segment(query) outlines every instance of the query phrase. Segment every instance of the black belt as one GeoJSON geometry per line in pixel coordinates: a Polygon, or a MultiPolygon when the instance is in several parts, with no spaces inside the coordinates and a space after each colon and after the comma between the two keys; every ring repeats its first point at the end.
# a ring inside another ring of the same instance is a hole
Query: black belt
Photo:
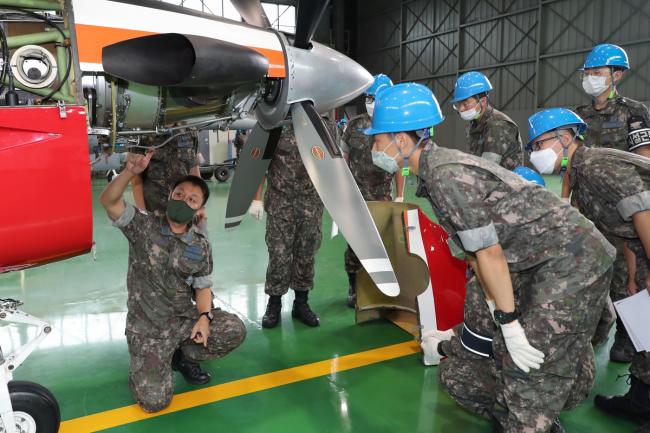
{"type": "Polygon", "coordinates": [[[462,346],[471,352],[483,357],[493,357],[492,344],[493,339],[482,335],[468,328],[466,324],[463,324],[460,339],[462,346]]]}

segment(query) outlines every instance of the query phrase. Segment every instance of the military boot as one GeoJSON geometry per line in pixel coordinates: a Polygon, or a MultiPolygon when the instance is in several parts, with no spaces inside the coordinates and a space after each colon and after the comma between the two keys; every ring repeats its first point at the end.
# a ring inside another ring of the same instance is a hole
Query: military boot
{"type": "Polygon", "coordinates": [[[621,320],[617,318],[616,325],[615,339],[610,351],[610,360],[614,362],[626,363],[630,363],[636,351],[627,333],[621,320]]]}
{"type": "Polygon", "coordinates": [[[313,327],[319,326],[319,318],[311,309],[308,303],[308,291],[295,291],[295,298],[293,304],[292,317],[299,319],[300,321],[308,326],[313,327]]]}
{"type": "Polygon", "coordinates": [[[348,272],[349,285],[347,301],[347,305],[351,308],[355,308],[356,306],[357,293],[356,280],[357,274],[354,272],[348,272]]]}
{"type": "Polygon", "coordinates": [[[262,320],[262,326],[265,328],[274,328],[278,323],[280,318],[281,312],[281,296],[277,295],[270,295],[267,305],[265,313],[262,320]]]}
{"type": "Polygon", "coordinates": [[[172,359],[172,370],[180,372],[183,376],[186,382],[197,385],[207,384],[211,379],[210,373],[203,371],[198,363],[189,361],[184,355],[181,349],[177,349],[174,353],[172,359]]]}
{"type": "Polygon", "coordinates": [[[650,421],[650,385],[644,383],[634,376],[630,375],[630,388],[626,394],[621,396],[609,396],[597,395],[595,398],[595,406],[602,410],[614,415],[628,418],[639,423],[650,421]]]}

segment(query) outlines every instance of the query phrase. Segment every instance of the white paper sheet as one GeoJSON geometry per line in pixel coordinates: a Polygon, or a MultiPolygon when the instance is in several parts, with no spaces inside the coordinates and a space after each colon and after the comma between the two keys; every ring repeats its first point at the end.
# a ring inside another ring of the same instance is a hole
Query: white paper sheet
{"type": "Polygon", "coordinates": [[[643,290],[636,294],[614,303],[616,309],[619,316],[623,322],[637,351],[645,351],[650,352],[650,295],[647,290],[643,290]]]}

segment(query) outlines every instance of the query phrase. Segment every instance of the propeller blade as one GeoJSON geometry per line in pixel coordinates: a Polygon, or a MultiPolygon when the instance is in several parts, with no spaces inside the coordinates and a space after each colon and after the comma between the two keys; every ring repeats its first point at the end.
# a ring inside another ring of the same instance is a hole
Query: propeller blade
{"type": "Polygon", "coordinates": [[[263,28],[270,28],[271,26],[270,22],[264,11],[260,1],[258,0],[231,0],[231,2],[246,23],[263,28]]]}
{"type": "Polygon", "coordinates": [[[281,127],[268,131],[264,129],[257,122],[241,151],[229,193],[226,211],[225,228],[230,229],[239,225],[245,216],[258,189],[266,173],[268,167],[275,153],[282,129],[281,127]]]}
{"type": "Polygon", "coordinates": [[[312,104],[308,102],[292,104],[292,119],[300,154],[311,179],[323,202],[342,233],[379,289],[387,296],[397,296],[401,291],[386,250],[365,202],[343,158],[339,147],[333,142],[332,138],[312,104]]]}
{"type": "Polygon", "coordinates": [[[104,71],[113,76],[137,83],[154,86],[209,87],[216,85],[221,86],[227,85],[236,86],[252,82],[258,82],[268,72],[268,59],[263,55],[247,47],[207,37],[170,33],[140,37],[120,42],[104,47],[102,53],[102,60],[104,71]]]}
{"type": "Polygon", "coordinates": [[[321,19],[329,3],[329,0],[303,0],[298,3],[296,25],[296,33],[295,35],[294,46],[298,48],[307,49],[310,47],[310,43],[321,19]]]}

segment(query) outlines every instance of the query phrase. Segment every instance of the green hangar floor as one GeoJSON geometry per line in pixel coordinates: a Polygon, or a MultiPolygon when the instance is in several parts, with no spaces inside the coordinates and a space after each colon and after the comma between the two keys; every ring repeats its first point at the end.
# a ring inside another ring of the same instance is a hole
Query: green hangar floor
{"type": "MultiPolygon", "coordinates": [[[[203,365],[214,375],[211,383],[204,387],[187,385],[179,374],[175,375],[176,393],[171,407],[161,414],[147,415],[135,407],[127,385],[128,355],[125,338],[127,242],[118,230],[111,227],[96,199],[106,182],[97,180],[93,183],[96,260],[90,254],[29,270],[0,275],[0,296],[23,299],[25,311],[49,321],[54,330],[16,372],[15,378],[39,382],[52,390],[61,405],[62,433],[112,432],[203,433],[222,432],[281,433],[343,432],[366,433],[395,432],[490,432],[489,424],[460,409],[439,386],[436,367],[424,367],[414,339],[390,322],[378,321],[355,326],[353,311],[346,306],[347,279],[343,270],[344,240],[339,236],[330,241],[331,219],[324,217],[324,241],[317,257],[316,284],[311,297],[313,308],[322,316],[320,328],[308,328],[290,317],[292,293],[284,301],[282,322],[276,329],[266,330],[260,326],[266,300],[263,290],[267,259],[263,223],[247,218],[238,230],[226,232],[222,227],[229,184],[210,183],[211,199],[208,205],[210,236],[213,245],[215,293],[218,305],[241,316],[248,328],[246,343],[226,358],[203,365]]],[[[595,393],[622,393],[627,387],[624,379],[616,380],[617,375],[627,373],[627,365],[607,363],[610,342],[597,350],[598,375],[592,395],[577,409],[561,416],[568,433],[620,433],[633,431],[633,424],[607,417],[592,406],[595,393]]],[[[5,353],[34,333],[32,329],[11,326],[0,328],[0,342],[5,353]]],[[[409,186],[406,199],[418,202],[427,213],[431,213],[427,202],[413,197],[414,185],[409,186]]],[[[559,190],[558,179],[551,179],[551,189],[559,190]]]]}

